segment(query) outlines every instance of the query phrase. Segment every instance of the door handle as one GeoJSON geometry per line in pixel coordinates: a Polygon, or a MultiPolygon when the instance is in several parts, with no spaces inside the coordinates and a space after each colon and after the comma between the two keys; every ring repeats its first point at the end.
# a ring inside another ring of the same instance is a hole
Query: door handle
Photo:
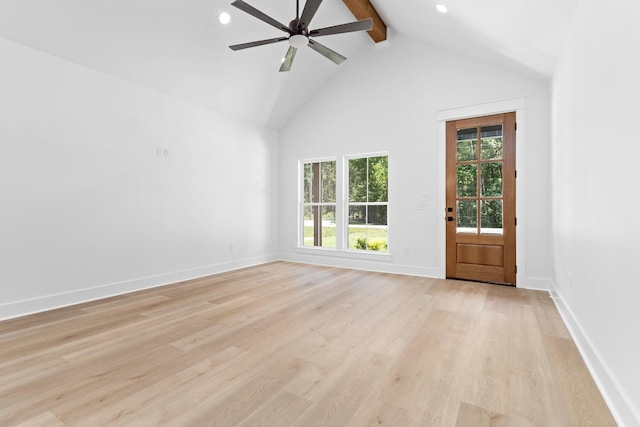
{"type": "MultiPolygon", "coordinates": [[[[445,219],[446,221],[451,222],[455,220],[455,217],[451,216],[446,216],[445,219]]],[[[451,207],[447,207],[446,211],[448,212],[446,213],[451,213],[453,212],[453,208],[451,207]]]]}

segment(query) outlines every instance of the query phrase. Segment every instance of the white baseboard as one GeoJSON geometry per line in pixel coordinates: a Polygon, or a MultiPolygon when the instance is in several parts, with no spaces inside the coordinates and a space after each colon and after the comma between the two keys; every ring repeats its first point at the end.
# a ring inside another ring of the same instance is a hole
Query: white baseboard
{"type": "Polygon", "coordinates": [[[519,288],[533,290],[538,290],[543,291],[550,292],[552,287],[552,283],[550,279],[546,279],[533,277],[526,277],[522,278],[518,278],[517,283],[517,287],[519,288]]]}
{"type": "Polygon", "coordinates": [[[302,253],[280,253],[280,260],[287,261],[312,264],[324,266],[345,268],[378,272],[436,278],[443,278],[437,268],[433,268],[408,265],[402,265],[390,263],[389,260],[377,260],[373,257],[369,259],[365,259],[357,257],[336,256],[329,254],[325,255],[321,254],[316,255],[305,251],[302,253]]]}
{"type": "MultiPolygon", "coordinates": [[[[384,260],[376,260],[375,257],[368,258],[355,256],[351,253],[328,251],[325,253],[315,250],[299,250],[295,253],[284,253],[280,254],[280,259],[286,261],[306,263],[327,266],[357,269],[396,274],[413,275],[422,277],[439,278],[444,279],[444,273],[439,268],[433,267],[434,268],[409,265],[400,265],[390,263],[392,257],[384,260]]],[[[530,277],[524,278],[519,278],[517,284],[517,288],[550,292],[553,282],[549,279],[530,277]]]]}
{"type": "Polygon", "coordinates": [[[268,255],[252,258],[247,258],[159,275],[146,277],[63,293],[50,295],[32,299],[7,303],[0,306],[0,320],[4,320],[86,302],[156,287],[230,271],[274,261],[279,258],[275,255],[268,255]]]}
{"type": "Polygon", "coordinates": [[[624,427],[640,426],[640,408],[635,407],[633,401],[624,391],[606,363],[582,327],[580,323],[562,297],[551,283],[550,294],[582,357],[596,384],[618,425],[624,427]]]}

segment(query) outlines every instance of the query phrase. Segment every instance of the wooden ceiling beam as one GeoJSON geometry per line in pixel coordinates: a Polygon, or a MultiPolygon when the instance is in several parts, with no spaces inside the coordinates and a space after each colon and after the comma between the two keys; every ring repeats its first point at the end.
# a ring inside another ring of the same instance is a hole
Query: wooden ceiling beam
{"type": "Polygon", "coordinates": [[[369,0],[343,0],[344,3],[358,20],[368,18],[372,18],[373,22],[373,29],[367,32],[376,44],[387,39],[387,29],[386,25],[381,18],[374,7],[369,0]]]}

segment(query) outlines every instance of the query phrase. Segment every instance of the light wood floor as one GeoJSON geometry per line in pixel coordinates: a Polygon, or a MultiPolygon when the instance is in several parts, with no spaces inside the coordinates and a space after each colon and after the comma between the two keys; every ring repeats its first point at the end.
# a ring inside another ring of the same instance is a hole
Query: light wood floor
{"type": "Polygon", "coordinates": [[[499,426],[612,426],[616,425],[547,293],[466,282],[448,281],[279,262],[252,268],[11,320],[0,323],[0,426],[32,426],[317,426],[443,426],[466,427],[499,426]]]}

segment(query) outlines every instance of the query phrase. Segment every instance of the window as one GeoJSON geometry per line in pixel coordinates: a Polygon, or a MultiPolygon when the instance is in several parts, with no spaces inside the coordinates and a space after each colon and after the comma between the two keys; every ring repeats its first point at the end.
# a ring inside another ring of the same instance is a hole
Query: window
{"type": "Polygon", "coordinates": [[[388,252],[388,156],[378,156],[351,158],[348,161],[348,210],[347,244],[349,250],[362,250],[388,252]]]}
{"type": "Polygon", "coordinates": [[[319,248],[330,249],[349,257],[368,257],[374,254],[381,259],[390,259],[388,248],[388,155],[377,153],[373,154],[344,157],[340,163],[334,159],[300,161],[299,236],[299,244],[302,250],[319,248]]]}
{"type": "Polygon", "coordinates": [[[336,248],[336,160],[328,161],[303,163],[303,205],[302,209],[303,225],[303,246],[336,248]]]}

